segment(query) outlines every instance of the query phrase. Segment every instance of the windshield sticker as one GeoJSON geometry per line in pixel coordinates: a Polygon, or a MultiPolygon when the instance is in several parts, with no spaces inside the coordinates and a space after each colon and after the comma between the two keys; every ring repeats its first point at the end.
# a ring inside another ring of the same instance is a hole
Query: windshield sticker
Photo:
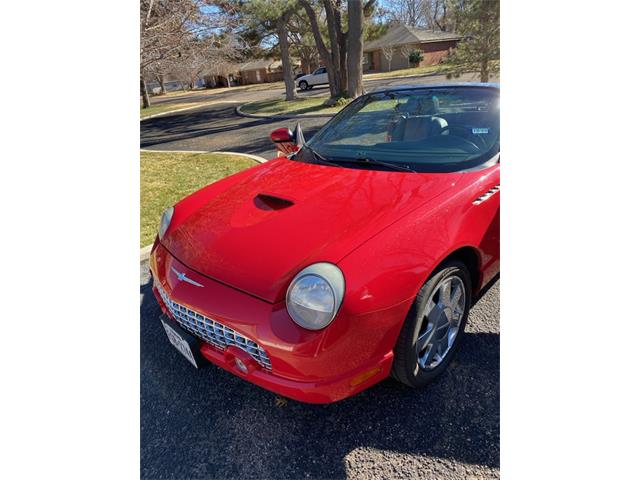
{"type": "Polygon", "coordinates": [[[472,132],[474,135],[489,134],[489,128],[472,128],[472,132]]]}

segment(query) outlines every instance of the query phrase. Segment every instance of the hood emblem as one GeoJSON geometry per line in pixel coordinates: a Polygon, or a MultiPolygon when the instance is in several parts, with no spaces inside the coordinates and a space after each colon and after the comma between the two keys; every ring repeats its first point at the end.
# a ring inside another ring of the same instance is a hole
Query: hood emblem
{"type": "Polygon", "coordinates": [[[179,281],[184,281],[193,285],[200,287],[204,287],[205,286],[187,277],[185,273],[180,272],[173,267],[171,267],[171,269],[176,275],[179,281]]]}

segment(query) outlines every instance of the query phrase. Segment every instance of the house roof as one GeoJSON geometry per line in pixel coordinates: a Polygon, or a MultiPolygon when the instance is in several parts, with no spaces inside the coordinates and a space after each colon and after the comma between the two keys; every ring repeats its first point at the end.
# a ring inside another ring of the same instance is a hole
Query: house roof
{"type": "Polygon", "coordinates": [[[273,59],[257,59],[245,63],[239,66],[239,71],[246,71],[259,69],[263,69],[263,68],[267,69],[276,67],[282,63],[273,59]]]}
{"type": "Polygon", "coordinates": [[[450,32],[445,32],[416,27],[412,27],[402,24],[396,24],[389,29],[385,35],[378,39],[365,43],[364,47],[364,51],[376,50],[385,47],[395,47],[408,44],[425,43],[453,40],[457,40],[462,39],[460,35],[450,32]]]}
{"type": "MultiPolygon", "coordinates": [[[[241,64],[238,69],[240,71],[247,71],[261,69],[266,69],[269,71],[274,71],[282,68],[282,61],[275,59],[257,59],[241,64]]],[[[296,67],[300,63],[298,59],[294,57],[291,57],[292,66],[296,67]]]]}

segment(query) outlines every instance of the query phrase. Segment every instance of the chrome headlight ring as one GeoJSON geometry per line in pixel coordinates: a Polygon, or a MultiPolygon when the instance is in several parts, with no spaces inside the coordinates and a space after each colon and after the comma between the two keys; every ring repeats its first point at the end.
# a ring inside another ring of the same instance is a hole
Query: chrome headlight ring
{"type": "Polygon", "coordinates": [[[345,281],[342,272],[336,265],[326,262],[320,262],[306,267],[295,276],[288,288],[286,298],[287,311],[294,322],[305,329],[312,330],[320,330],[328,326],[334,319],[343,301],[345,289],[345,281]]]}
{"type": "Polygon", "coordinates": [[[167,207],[163,212],[161,217],[160,224],[158,232],[159,238],[162,239],[168,228],[169,228],[174,211],[174,207],[167,207]]]}

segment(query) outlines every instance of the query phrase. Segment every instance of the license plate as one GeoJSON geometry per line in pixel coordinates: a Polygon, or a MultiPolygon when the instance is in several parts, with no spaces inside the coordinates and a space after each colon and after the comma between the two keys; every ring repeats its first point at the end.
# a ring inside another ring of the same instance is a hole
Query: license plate
{"type": "Polygon", "coordinates": [[[193,352],[189,343],[180,333],[175,330],[168,324],[163,320],[161,320],[169,341],[195,368],[198,368],[198,363],[193,352]]]}

